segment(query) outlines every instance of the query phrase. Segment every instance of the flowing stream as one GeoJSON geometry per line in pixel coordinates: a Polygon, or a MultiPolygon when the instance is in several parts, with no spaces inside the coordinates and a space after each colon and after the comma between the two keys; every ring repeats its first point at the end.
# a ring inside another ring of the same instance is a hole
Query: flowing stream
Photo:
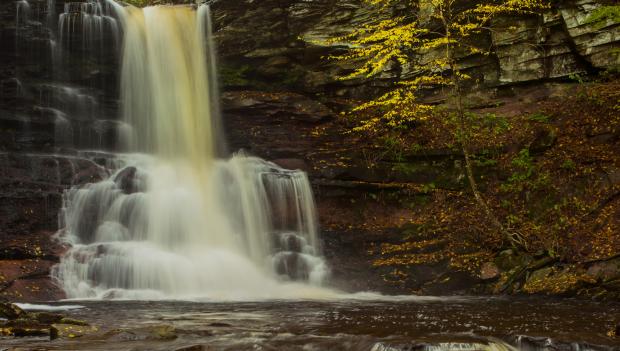
{"type": "MultiPolygon", "coordinates": [[[[61,218],[61,238],[72,245],[53,272],[69,298],[192,299],[238,300],[276,298],[308,298],[330,296],[332,292],[321,287],[328,273],[317,237],[316,216],[311,188],[305,173],[281,168],[272,163],[240,153],[225,158],[220,123],[214,49],[211,36],[209,6],[158,6],[139,9],[131,6],[123,7],[111,2],[92,1],[76,6],[68,4],[66,13],[60,15],[60,27],[66,38],[77,21],[72,7],[84,12],[81,23],[85,48],[90,46],[88,37],[101,42],[103,22],[120,23],[124,37],[122,55],[121,90],[122,118],[126,127],[123,143],[128,153],[113,156],[108,164],[109,179],[66,191],[61,218]]],[[[115,35],[119,30],[112,26],[115,35]]]]}
{"type": "MultiPolygon", "coordinates": [[[[87,321],[101,328],[97,333],[72,339],[59,339],[51,342],[46,338],[4,340],[9,347],[19,345],[19,350],[97,350],[140,351],[247,350],[420,351],[620,351],[617,339],[607,335],[617,320],[620,307],[619,303],[531,298],[455,298],[393,297],[382,300],[342,299],[335,301],[310,301],[306,300],[220,303],[157,301],[79,301],[83,308],[76,309],[75,302],[71,302],[64,314],[87,321]]],[[[61,303],[39,307],[48,310],[59,310],[61,303]]],[[[38,306],[26,306],[34,310],[38,306]]]]}

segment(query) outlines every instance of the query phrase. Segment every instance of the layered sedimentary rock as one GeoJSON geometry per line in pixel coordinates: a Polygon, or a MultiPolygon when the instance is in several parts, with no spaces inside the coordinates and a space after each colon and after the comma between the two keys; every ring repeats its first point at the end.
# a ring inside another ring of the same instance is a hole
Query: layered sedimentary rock
{"type": "MultiPolygon", "coordinates": [[[[337,80],[339,76],[351,70],[353,63],[337,62],[325,58],[331,54],[340,52],[347,47],[342,43],[325,44],[322,40],[349,32],[377,17],[362,1],[348,0],[326,1],[251,1],[235,0],[216,2],[214,8],[217,40],[219,44],[220,78],[226,91],[224,105],[227,116],[226,123],[236,128],[229,128],[230,142],[235,146],[248,148],[264,157],[300,158],[313,167],[322,160],[312,160],[319,146],[311,135],[329,124],[330,118],[312,118],[312,116],[333,116],[347,108],[348,99],[364,99],[382,91],[398,76],[413,74],[405,69],[388,69],[372,80],[337,80]],[[294,106],[302,99],[304,105],[320,105],[326,107],[320,111],[298,109],[295,113],[282,107],[282,102],[294,106]],[[284,146],[280,137],[267,138],[269,134],[278,135],[288,134],[291,141],[284,146]],[[291,137],[292,125],[299,127],[291,137]],[[300,118],[306,112],[308,118],[300,118]],[[248,128],[238,128],[241,124],[248,128]]],[[[461,67],[477,79],[477,86],[480,90],[472,101],[490,101],[501,91],[511,91],[513,87],[542,86],[547,83],[574,80],[595,72],[618,69],[620,62],[618,51],[620,45],[619,24],[609,20],[590,24],[592,13],[606,3],[592,0],[572,0],[557,3],[539,16],[530,16],[499,18],[493,22],[494,32],[478,39],[479,46],[492,47],[492,55],[470,55],[460,59],[461,67]]],[[[541,89],[551,94],[555,89],[541,89]]]]}

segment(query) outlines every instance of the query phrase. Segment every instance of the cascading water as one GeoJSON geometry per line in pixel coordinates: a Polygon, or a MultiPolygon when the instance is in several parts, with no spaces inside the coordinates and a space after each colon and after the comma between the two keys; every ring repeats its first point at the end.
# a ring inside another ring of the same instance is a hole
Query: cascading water
{"type": "Polygon", "coordinates": [[[329,291],[319,288],[329,271],[320,254],[312,192],[305,173],[283,169],[272,163],[240,153],[227,160],[215,157],[221,151],[218,128],[217,86],[214,77],[215,58],[211,44],[209,9],[203,4],[197,11],[187,6],[161,6],[138,9],[133,7],[117,8],[123,25],[124,45],[122,62],[121,99],[124,119],[130,127],[125,142],[130,151],[146,153],[118,155],[110,166],[110,176],[107,180],[66,191],[61,216],[61,237],[72,245],[53,272],[70,298],[187,298],[244,299],[324,296],[329,291]]]}

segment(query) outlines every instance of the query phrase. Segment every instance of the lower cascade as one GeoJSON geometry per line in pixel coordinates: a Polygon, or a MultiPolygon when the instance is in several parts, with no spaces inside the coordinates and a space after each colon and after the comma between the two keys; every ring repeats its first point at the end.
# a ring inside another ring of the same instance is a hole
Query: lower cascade
{"type": "Polygon", "coordinates": [[[210,35],[210,17],[208,5],[201,5],[197,10],[189,6],[158,6],[141,9],[113,5],[122,27],[124,47],[122,57],[121,97],[124,123],[131,127],[123,143],[129,152],[109,157],[105,171],[110,175],[106,180],[70,189],[64,194],[64,204],[60,217],[61,226],[60,237],[72,246],[52,272],[70,298],[188,298],[231,299],[315,297],[329,290],[320,288],[328,273],[317,237],[316,213],[310,184],[304,172],[287,170],[264,160],[239,153],[228,159],[215,157],[221,148],[214,67],[214,53],[210,35]]]}

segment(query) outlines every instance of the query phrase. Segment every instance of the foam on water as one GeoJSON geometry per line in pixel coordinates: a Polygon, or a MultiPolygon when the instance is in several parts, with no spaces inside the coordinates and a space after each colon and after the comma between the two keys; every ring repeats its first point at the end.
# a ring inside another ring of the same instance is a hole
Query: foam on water
{"type": "Polygon", "coordinates": [[[22,309],[26,311],[65,311],[79,309],[84,308],[84,306],[78,305],[51,305],[41,304],[19,303],[15,303],[15,305],[22,309]]]}

